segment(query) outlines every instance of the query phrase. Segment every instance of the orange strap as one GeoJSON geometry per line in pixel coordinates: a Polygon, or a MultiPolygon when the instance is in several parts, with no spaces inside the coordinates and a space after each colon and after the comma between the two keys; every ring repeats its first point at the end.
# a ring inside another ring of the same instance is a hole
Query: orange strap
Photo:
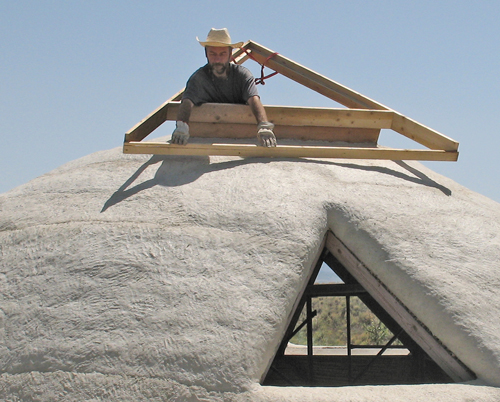
{"type": "MultiPolygon", "coordinates": [[[[279,54],[280,53],[276,52],[274,53],[273,53],[268,57],[266,59],[261,65],[261,77],[255,79],[255,83],[265,85],[265,80],[279,73],[276,71],[266,76],[264,76],[264,68],[266,63],[274,56],[279,54]]],[[[258,62],[251,54],[248,50],[249,49],[242,49],[248,56],[250,58],[258,63],[258,62]]]]}

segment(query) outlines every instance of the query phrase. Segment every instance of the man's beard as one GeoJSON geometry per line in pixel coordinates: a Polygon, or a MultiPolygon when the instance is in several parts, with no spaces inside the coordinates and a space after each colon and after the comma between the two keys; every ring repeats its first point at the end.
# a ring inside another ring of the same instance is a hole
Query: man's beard
{"type": "Polygon", "coordinates": [[[214,63],[209,65],[213,74],[218,75],[224,75],[227,71],[229,67],[229,63],[214,63]]]}

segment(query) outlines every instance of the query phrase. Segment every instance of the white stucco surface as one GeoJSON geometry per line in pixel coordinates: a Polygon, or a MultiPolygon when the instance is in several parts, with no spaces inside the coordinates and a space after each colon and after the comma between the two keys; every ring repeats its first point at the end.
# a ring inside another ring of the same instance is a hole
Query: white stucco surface
{"type": "Polygon", "coordinates": [[[499,401],[500,393],[500,205],[414,162],[350,160],[248,159],[224,157],[160,157],[123,155],[120,147],[78,159],[0,196],[0,395],[7,400],[328,401],[499,401]],[[327,229],[332,230],[441,341],[479,377],[473,384],[323,388],[291,388],[263,387],[258,384],[282,338],[287,319],[327,229]]]}

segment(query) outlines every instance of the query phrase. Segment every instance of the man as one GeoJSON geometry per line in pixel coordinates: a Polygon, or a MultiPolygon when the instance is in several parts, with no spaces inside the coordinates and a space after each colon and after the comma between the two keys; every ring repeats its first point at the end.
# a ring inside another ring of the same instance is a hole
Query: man
{"type": "Polygon", "coordinates": [[[259,145],[267,147],[276,147],[276,139],[273,132],[274,124],[269,122],[264,108],[260,100],[253,75],[247,68],[230,62],[233,48],[241,47],[243,42],[232,44],[227,28],[219,29],[212,28],[209,33],[205,42],[197,41],[204,47],[208,63],[196,71],[188,80],[182,99],[177,118],[176,127],[173,133],[171,143],[185,145],[189,138],[189,120],[193,106],[198,106],[204,103],[237,103],[249,105],[257,121],[257,137],[259,145]]]}

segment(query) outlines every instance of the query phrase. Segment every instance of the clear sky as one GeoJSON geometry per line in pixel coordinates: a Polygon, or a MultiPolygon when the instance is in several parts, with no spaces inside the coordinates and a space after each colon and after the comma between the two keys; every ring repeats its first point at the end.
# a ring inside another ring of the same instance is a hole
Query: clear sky
{"type": "MultiPolygon", "coordinates": [[[[0,149],[0,192],[5,192],[70,161],[97,151],[122,146],[124,133],[184,86],[189,75],[206,61],[196,37],[204,40],[211,27],[228,28],[234,41],[253,40],[460,142],[460,161],[425,163],[434,170],[500,203],[498,178],[500,171],[500,0],[442,1],[438,0],[400,1],[303,1],[287,0],[239,2],[235,1],[149,0],[70,0],[0,0],[0,135],[3,143],[0,149]]],[[[281,76],[275,76],[259,89],[264,104],[337,107],[335,103],[281,76]]],[[[416,147],[383,132],[380,144],[401,147],[416,147]]],[[[173,123],[165,123],[150,138],[171,134],[173,123]]],[[[260,66],[249,60],[245,64],[257,76],[260,66]]]]}

